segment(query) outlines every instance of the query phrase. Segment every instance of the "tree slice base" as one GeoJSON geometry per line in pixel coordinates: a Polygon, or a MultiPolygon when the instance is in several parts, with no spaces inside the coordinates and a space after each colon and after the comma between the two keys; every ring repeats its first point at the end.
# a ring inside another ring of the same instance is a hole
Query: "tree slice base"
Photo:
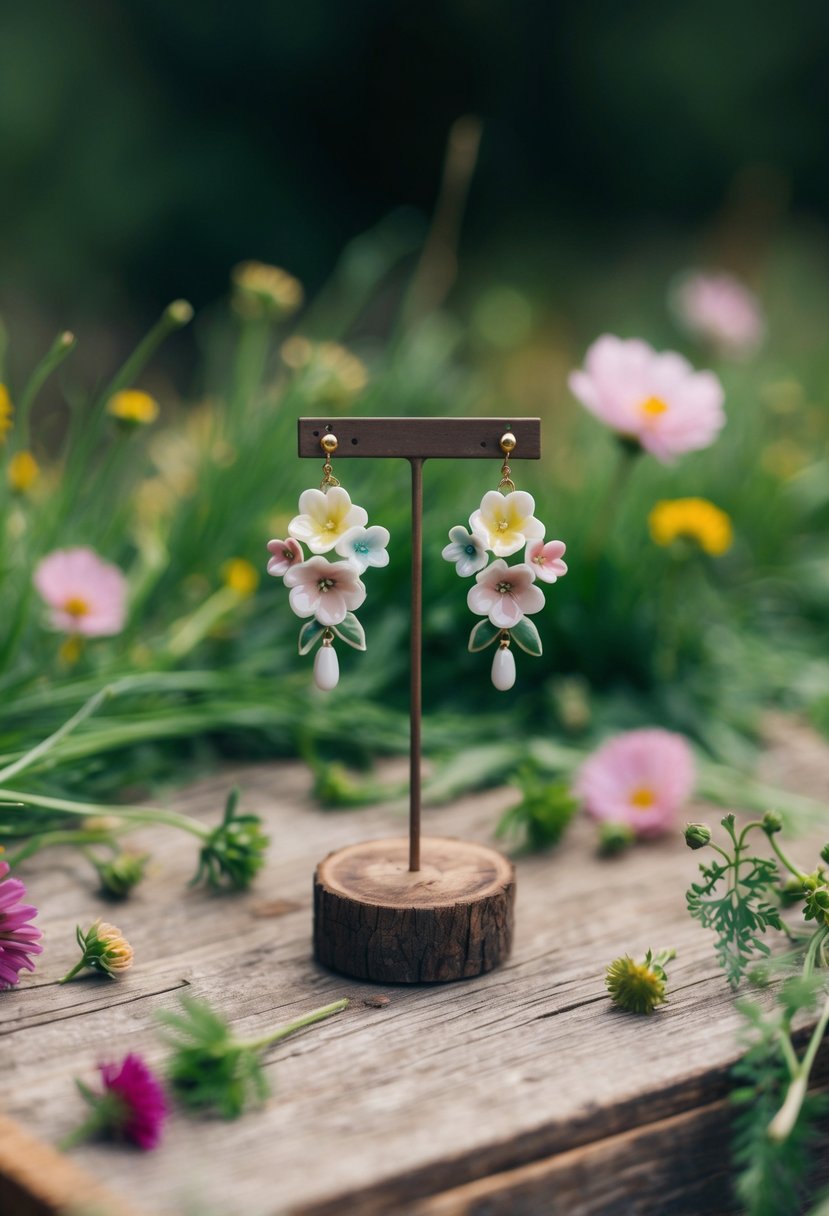
{"type": "Polygon", "coordinates": [[[508,957],[512,943],[515,884],[514,866],[497,851],[479,844],[449,838],[427,837],[421,840],[421,870],[408,871],[408,838],[367,841],[332,853],[318,865],[314,879],[314,952],[320,964],[353,978],[390,983],[442,982],[477,976],[495,968],[508,957]]]}

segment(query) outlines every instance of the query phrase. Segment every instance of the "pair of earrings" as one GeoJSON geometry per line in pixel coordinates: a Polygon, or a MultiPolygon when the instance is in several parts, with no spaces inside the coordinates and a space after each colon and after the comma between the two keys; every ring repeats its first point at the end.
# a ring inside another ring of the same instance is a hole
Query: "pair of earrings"
{"type": "MultiPolygon", "coordinates": [[[[328,432],[319,441],[326,457],[319,489],[307,489],[299,498],[299,513],[290,521],[287,540],[270,540],[267,573],[282,578],[290,591],[289,602],[294,613],[305,621],[299,632],[299,654],[306,655],[320,642],[314,663],[314,681],[321,690],[332,690],[339,681],[339,665],[334,643],[335,637],[358,650],[366,650],[365,632],[355,614],[367,597],[361,576],[368,568],[388,565],[389,531],[381,526],[368,526],[368,513],[355,503],[333,474],[331,458],[338,446],[336,437],[328,432]],[[323,556],[333,550],[339,561],[323,556]],[[306,559],[302,544],[313,554],[306,559]]],[[[515,436],[507,431],[499,441],[504,457],[498,489],[486,492],[478,509],[469,516],[469,527],[453,527],[441,556],[454,564],[460,577],[477,576],[466,598],[470,610],[480,618],[471,631],[468,647],[471,652],[481,651],[498,641],[490,675],[495,688],[504,691],[514,686],[516,674],[512,643],[530,655],[541,656],[542,646],[537,627],[529,617],[540,611],[546,601],[537,581],[552,583],[567,572],[562,541],[544,541],[545,527],[534,515],[535,503],[531,494],[516,490],[507,459],[516,446],[515,436]],[[509,565],[504,559],[523,549],[523,561],[509,565]]]]}

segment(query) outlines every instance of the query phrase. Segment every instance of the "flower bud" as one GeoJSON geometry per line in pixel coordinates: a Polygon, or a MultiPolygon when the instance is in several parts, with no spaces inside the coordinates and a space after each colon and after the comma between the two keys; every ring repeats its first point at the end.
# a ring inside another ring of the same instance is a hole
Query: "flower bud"
{"type": "Polygon", "coordinates": [[[821,860],[825,863],[829,864],[829,842],[822,847],[820,854],[821,860]]]}
{"type": "Polygon", "coordinates": [[[133,962],[133,949],[117,927],[99,919],[84,933],[78,925],[76,929],[76,938],[82,953],[81,959],[59,983],[66,983],[85,967],[116,978],[131,967],[133,962]]]}
{"type": "Polygon", "coordinates": [[[634,843],[635,834],[632,828],[626,823],[607,821],[603,821],[599,827],[599,853],[604,856],[614,856],[621,853],[634,843]]]}
{"type": "Polygon", "coordinates": [[[690,823],[685,826],[684,835],[686,845],[693,850],[699,849],[709,844],[711,839],[711,830],[706,824],[700,823],[690,823]]]}
{"type": "Polygon", "coordinates": [[[764,815],[762,821],[762,826],[767,835],[771,835],[781,831],[783,824],[781,815],[777,811],[769,810],[764,815]]]}
{"type": "Polygon", "coordinates": [[[791,876],[782,884],[778,891],[781,902],[783,906],[790,906],[799,903],[803,900],[805,892],[803,881],[793,876],[791,876]]]}
{"type": "Polygon", "coordinates": [[[149,855],[132,853],[124,851],[107,861],[95,861],[103,893],[115,899],[125,899],[143,878],[149,855]]]}

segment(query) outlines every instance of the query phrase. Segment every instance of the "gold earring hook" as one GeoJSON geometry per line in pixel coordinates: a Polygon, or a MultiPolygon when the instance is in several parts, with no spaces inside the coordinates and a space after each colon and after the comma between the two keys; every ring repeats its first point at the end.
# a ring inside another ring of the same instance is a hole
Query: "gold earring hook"
{"type": "Polygon", "coordinates": [[[325,454],[325,461],[323,467],[323,479],[320,485],[320,489],[324,491],[332,487],[340,486],[340,482],[333,474],[331,461],[331,457],[338,447],[338,441],[335,435],[331,433],[324,433],[320,440],[320,446],[325,454]]]}
{"type": "Polygon", "coordinates": [[[504,459],[501,470],[501,479],[497,488],[502,491],[509,492],[514,492],[516,487],[511,477],[511,470],[508,462],[509,454],[514,450],[517,445],[517,440],[514,434],[510,431],[506,431],[501,437],[499,441],[499,445],[504,455],[504,459]]]}

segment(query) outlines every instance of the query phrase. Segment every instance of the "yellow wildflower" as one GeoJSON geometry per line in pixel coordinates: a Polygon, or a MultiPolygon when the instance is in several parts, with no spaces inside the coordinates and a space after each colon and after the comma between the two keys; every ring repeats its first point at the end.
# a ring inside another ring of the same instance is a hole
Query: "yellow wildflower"
{"type": "Polygon", "coordinates": [[[35,484],[40,472],[39,465],[30,451],[26,450],[21,450],[10,459],[7,474],[10,487],[14,493],[25,494],[35,484]]]}
{"type": "Polygon", "coordinates": [[[241,597],[246,598],[253,594],[258,585],[259,575],[255,567],[244,558],[232,558],[223,565],[222,574],[225,585],[241,597]]]}
{"type": "Polygon", "coordinates": [[[107,412],[119,422],[129,426],[146,426],[155,422],[160,412],[160,408],[156,400],[146,392],[134,388],[117,392],[109,401],[107,405],[107,412]]]}
{"type": "Polygon", "coordinates": [[[726,513],[709,501],[701,498],[684,498],[672,500],[660,500],[651,510],[648,517],[648,524],[652,540],[660,546],[668,546],[680,538],[693,541],[705,552],[712,556],[722,555],[730,548],[733,541],[733,529],[731,519],[726,513]]]}
{"type": "Polygon", "coordinates": [[[12,425],[13,407],[7,387],[0,382],[0,442],[3,442],[6,434],[12,425]]]}
{"type": "Polygon", "coordinates": [[[664,968],[666,963],[675,957],[675,951],[671,947],[655,953],[649,949],[642,963],[635,962],[628,954],[613,961],[606,970],[605,983],[614,1006],[634,1014],[651,1014],[657,1006],[666,1003],[667,975],[664,968]]]}
{"type": "Polygon", "coordinates": [[[283,269],[256,261],[247,261],[236,266],[232,272],[231,279],[235,289],[234,306],[241,315],[251,317],[266,315],[276,319],[282,319],[296,312],[303,302],[304,294],[301,283],[283,269]]]}

